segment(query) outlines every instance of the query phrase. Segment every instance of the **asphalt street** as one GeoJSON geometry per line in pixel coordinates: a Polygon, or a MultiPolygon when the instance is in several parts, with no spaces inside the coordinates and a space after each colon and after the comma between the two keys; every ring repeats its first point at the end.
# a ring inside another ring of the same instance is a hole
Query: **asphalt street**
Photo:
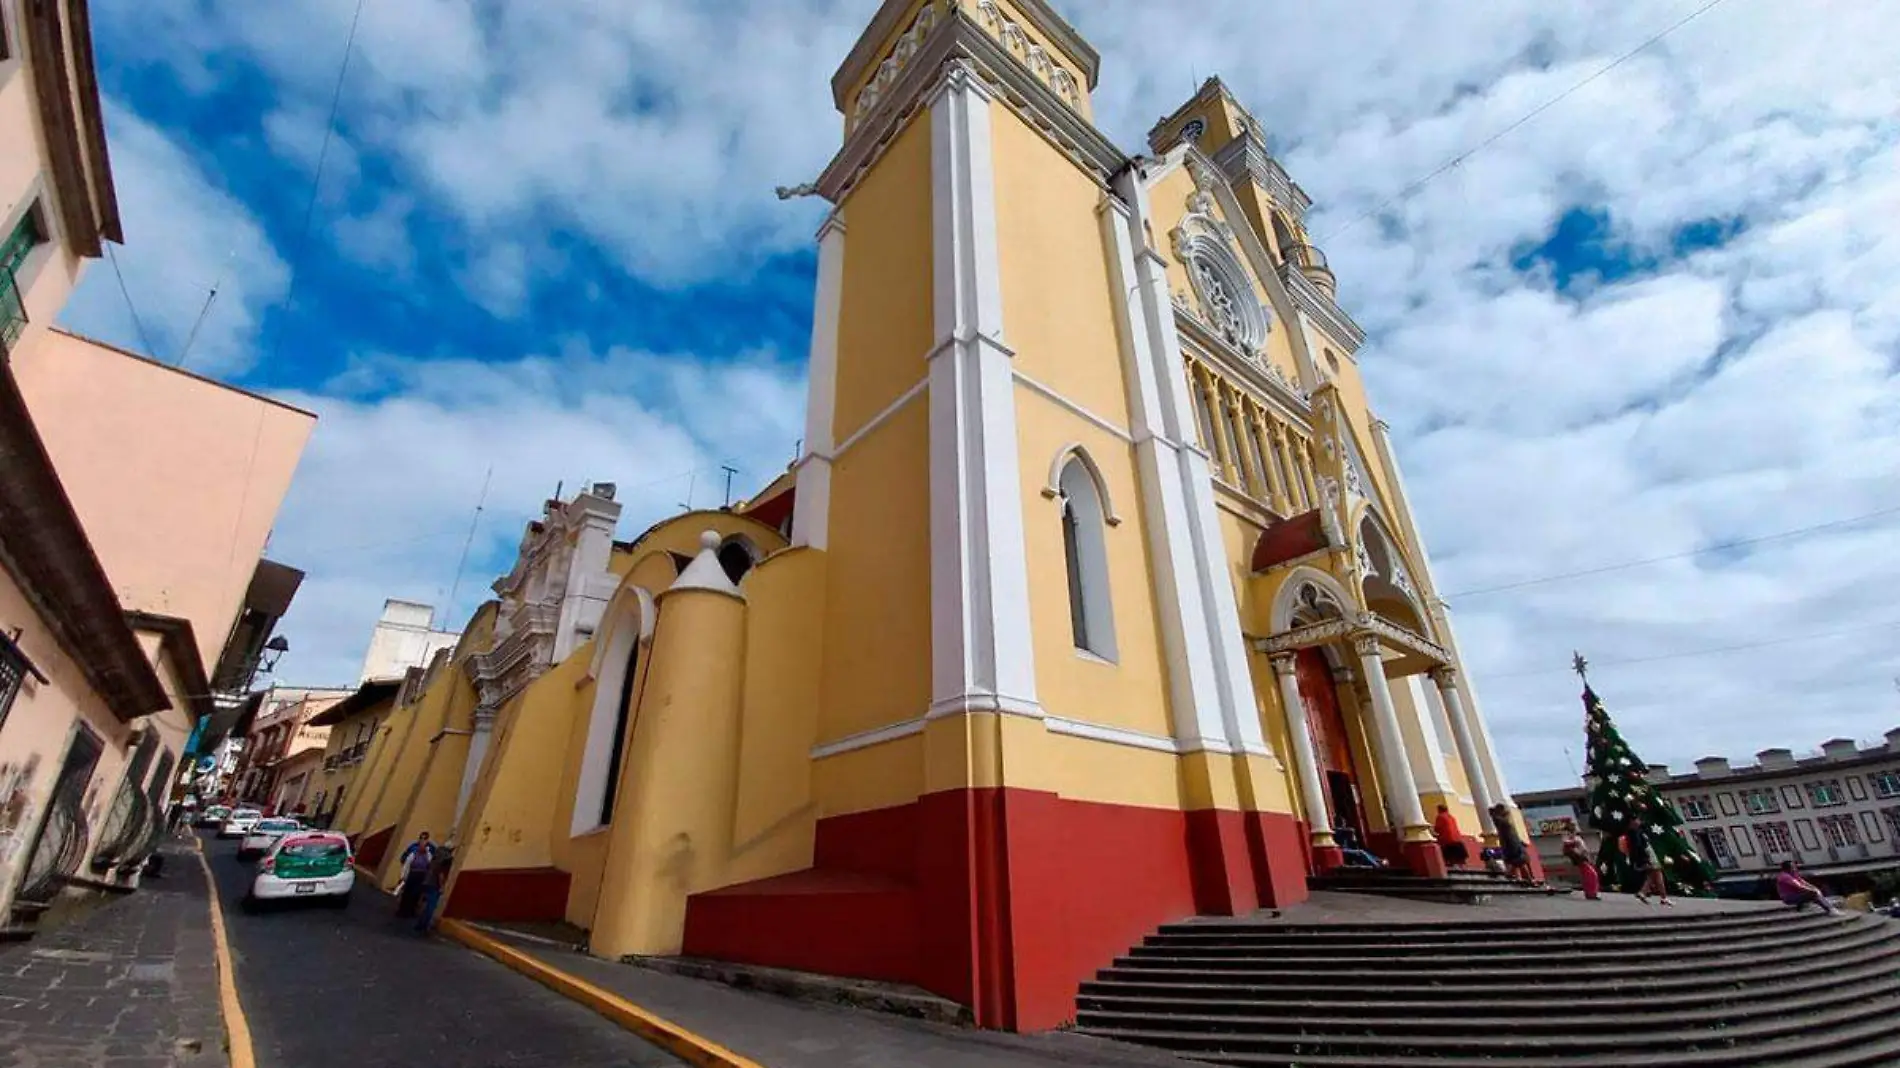
{"type": "Polygon", "coordinates": [[[347,910],[300,902],[252,913],[239,907],[253,875],[253,863],[235,858],[235,843],[206,836],[204,843],[225,916],[241,1003],[248,1019],[260,1068],[569,1068],[642,1068],[684,1063],[564,998],[486,958],[438,938],[417,936],[409,921],[394,919],[392,900],[361,884],[347,910]]]}

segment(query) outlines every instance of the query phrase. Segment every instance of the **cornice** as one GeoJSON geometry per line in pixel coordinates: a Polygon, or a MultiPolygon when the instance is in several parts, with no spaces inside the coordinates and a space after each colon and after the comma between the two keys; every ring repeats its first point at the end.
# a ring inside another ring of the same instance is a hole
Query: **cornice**
{"type": "MultiPolygon", "coordinates": [[[[835,106],[842,112],[846,106],[846,96],[883,57],[887,43],[906,17],[913,13],[913,4],[908,0],[886,0],[830,80],[835,106]]],[[[1011,0],[1011,7],[1041,35],[1081,66],[1086,86],[1092,90],[1098,85],[1100,56],[1045,0],[1011,0]]],[[[947,15],[962,15],[962,3],[957,0],[931,0],[926,6],[939,4],[951,8],[947,15]]]]}
{"type": "Polygon", "coordinates": [[[1289,260],[1279,266],[1278,273],[1290,296],[1299,309],[1317,321],[1352,356],[1363,343],[1365,338],[1364,331],[1338,306],[1337,302],[1316,286],[1289,260]]]}
{"type": "Polygon", "coordinates": [[[944,15],[874,108],[851,128],[843,146],[814,184],[819,194],[834,203],[842,202],[868,167],[875,162],[908,122],[935,94],[940,82],[951,74],[943,68],[962,60],[995,96],[1106,187],[1107,179],[1127,164],[1127,157],[1097,128],[1074,109],[959,7],[944,15]]]}

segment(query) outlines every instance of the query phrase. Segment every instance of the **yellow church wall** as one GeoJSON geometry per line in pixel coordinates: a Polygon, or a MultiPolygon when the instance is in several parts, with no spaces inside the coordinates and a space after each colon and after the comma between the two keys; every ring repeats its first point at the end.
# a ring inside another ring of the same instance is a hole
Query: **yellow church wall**
{"type": "Polygon", "coordinates": [[[388,754],[378,776],[367,808],[361,815],[361,833],[368,836],[393,827],[408,796],[407,788],[420,768],[427,735],[434,728],[421,725],[421,702],[411,702],[391,716],[392,733],[386,744],[388,754]]]}
{"type": "Polygon", "coordinates": [[[842,443],[927,375],[926,357],[934,341],[932,274],[933,223],[931,198],[932,178],[929,122],[914,117],[893,141],[876,167],[871,168],[839,208],[847,227],[838,339],[833,441],[842,443]]]}
{"type": "Polygon", "coordinates": [[[812,797],[816,817],[823,818],[898,806],[914,801],[925,789],[925,746],[923,733],[914,733],[879,744],[812,760],[812,797]]]}
{"type": "Polygon", "coordinates": [[[816,808],[813,802],[811,748],[815,740],[822,694],[824,632],[812,624],[812,609],[824,601],[828,554],[807,548],[794,548],[770,557],[748,575],[742,586],[747,600],[744,679],[731,855],[721,885],[762,878],[808,867],[812,861],[816,808]]]}
{"type": "Polygon", "coordinates": [[[823,699],[816,738],[820,744],[924,714],[930,699],[930,519],[927,397],[907,405],[835,461],[832,476],[829,551],[836,561],[849,561],[849,572],[832,567],[825,578],[823,699]]]}
{"type": "Polygon", "coordinates": [[[499,718],[489,754],[478,783],[484,787],[479,798],[472,798],[461,830],[458,864],[465,870],[533,868],[553,866],[553,837],[566,837],[566,826],[557,827],[556,816],[564,802],[571,815],[572,795],[555,787],[563,781],[571,734],[589,709],[577,699],[576,683],[589,667],[591,646],[584,646],[526,686],[499,718]]]}
{"type": "Polygon", "coordinates": [[[406,731],[407,715],[405,707],[393,704],[376,729],[353,781],[353,785],[334,821],[335,828],[348,835],[362,834],[377,794],[386,780],[386,765],[400,741],[401,732],[406,731]]]}
{"type": "Polygon", "coordinates": [[[1028,575],[1038,694],[1043,707],[1052,714],[1167,737],[1171,730],[1170,702],[1158,628],[1151,561],[1133,451],[1125,442],[1066,411],[1033,390],[1019,386],[1016,395],[1026,549],[1029,559],[1057,562],[1051,566],[1030,568],[1028,575]],[[1116,652],[1113,664],[1075,648],[1070,613],[1067,571],[1059,564],[1064,558],[1060,501],[1044,496],[1054,459],[1065,446],[1080,443],[1101,473],[1119,523],[1104,530],[1116,652]]]}
{"type": "Polygon", "coordinates": [[[1005,341],[1015,354],[1014,368],[1116,426],[1127,427],[1128,403],[1120,362],[1115,290],[1098,210],[1103,194],[1092,179],[1007,108],[993,106],[991,127],[998,243],[1005,341]]]}
{"type": "Polygon", "coordinates": [[[393,828],[390,847],[385,853],[380,870],[382,882],[389,888],[395,885],[399,871],[396,860],[401,844],[411,840],[419,830],[428,829],[434,838],[444,836],[446,828],[441,824],[425,828],[416,822],[417,803],[424,795],[444,728],[449,726],[450,695],[455,678],[445,675],[436,679],[415,702],[416,711],[408,738],[394,764],[390,784],[379,805],[374,829],[393,828]]]}

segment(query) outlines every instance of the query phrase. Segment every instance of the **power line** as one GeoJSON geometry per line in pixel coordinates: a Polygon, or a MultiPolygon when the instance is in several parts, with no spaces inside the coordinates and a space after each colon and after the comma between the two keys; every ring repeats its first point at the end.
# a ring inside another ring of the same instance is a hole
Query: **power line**
{"type": "Polygon", "coordinates": [[[157,360],[158,354],[135,307],[111,242],[102,242],[112,267],[123,298],[138,335],[148,355],[157,360]]]}
{"type": "Polygon", "coordinates": [[[1574,571],[1541,576],[1493,586],[1476,588],[1445,595],[1446,600],[1479,596],[1583,577],[1598,575],[1765,543],[1851,525],[1873,519],[1900,514],[1900,506],[1755,537],[1716,543],[1685,551],[1574,571]]]}
{"type": "Polygon", "coordinates": [[[1378,204],[1329,233],[1317,243],[1323,245],[1398,202],[1408,198],[1424,186],[1530,122],[1548,109],[1612,71],[1639,53],[1721,4],[1725,0],[1708,0],[1703,5],[1561,92],[1471,148],[1455,156],[1378,204]]]}
{"type": "MultiPolygon", "coordinates": [[[[1832,638],[1879,629],[1900,626],[1900,620],[1890,620],[1824,632],[1812,632],[1754,642],[1624,659],[1592,662],[1592,667],[1628,666],[1765,648],[1801,642],[1832,638]]],[[[1542,668],[1524,671],[1481,675],[1484,679],[1506,679],[1569,672],[1569,668],[1542,668]]]]}

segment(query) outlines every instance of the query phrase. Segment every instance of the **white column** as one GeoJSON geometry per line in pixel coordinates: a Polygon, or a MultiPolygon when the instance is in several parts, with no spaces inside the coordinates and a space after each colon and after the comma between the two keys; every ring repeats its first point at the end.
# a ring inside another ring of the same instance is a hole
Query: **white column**
{"type": "Polygon", "coordinates": [[[1438,688],[1452,732],[1461,763],[1464,767],[1482,832],[1488,838],[1495,837],[1495,828],[1490,811],[1494,800],[1463,706],[1458,687],[1457,670],[1452,668],[1438,668],[1431,673],[1438,688]]]}
{"type": "Polygon", "coordinates": [[[1418,739],[1417,747],[1408,749],[1413,774],[1421,790],[1430,793],[1450,793],[1452,787],[1437,729],[1432,720],[1432,710],[1425,688],[1417,674],[1402,678],[1402,694],[1395,694],[1395,698],[1402,696],[1405,714],[1418,739]]]}
{"type": "Polygon", "coordinates": [[[1390,815],[1404,839],[1415,829],[1428,828],[1405,753],[1403,740],[1385,673],[1378,639],[1371,636],[1361,636],[1353,641],[1370,697],[1371,717],[1390,815]]]}
{"type": "Polygon", "coordinates": [[[469,741],[464,770],[458,793],[450,834],[458,827],[481,771],[491,740],[496,713],[492,710],[477,709],[473,712],[473,728],[469,741]]]}
{"type": "Polygon", "coordinates": [[[932,717],[980,709],[1040,716],[1035,686],[1011,353],[1004,343],[991,152],[990,95],[966,60],[949,63],[931,101],[932,184],[936,344],[931,351],[928,382],[931,511],[932,717]]]}
{"type": "Polygon", "coordinates": [[[1307,819],[1312,845],[1317,848],[1335,846],[1323,784],[1320,779],[1308,725],[1306,708],[1297,683],[1295,654],[1281,653],[1271,657],[1287,722],[1290,746],[1304,801],[1303,809],[1307,819]]]}
{"type": "Polygon", "coordinates": [[[1179,539],[1188,558],[1177,565],[1178,553],[1161,559],[1178,568],[1172,578],[1178,590],[1194,590],[1176,597],[1184,616],[1198,611],[1199,619],[1184,619],[1184,627],[1204,634],[1210,690],[1218,702],[1221,731],[1231,749],[1270,756],[1253,691],[1232,580],[1227,570],[1228,555],[1220,536],[1209,455],[1193,445],[1194,414],[1165,274],[1166,260],[1151,244],[1151,216],[1141,175],[1131,170],[1116,179],[1116,189],[1133,210],[1127,229],[1134,252],[1135,281],[1123,294],[1140,293],[1141,329],[1129,331],[1141,335],[1152,367],[1143,380],[1153,380],[1156,406],[1148,415],[1161,421],[1148,427],[1148,433],[1162,432],[1172,443],[1169,454],[1157,454],[1157,483],[1172,481],[1179,489],[1180,501],[1169,536],[1179,539]]]}
{"type": "Polygon", "coordinates": [[[803,449],[797,467],[792,537],[792,544],[822,549],[827,547],[832,454],[835,445],[834,432],[837,350],[841,306],[846,227],[834,210],[818,231],[819,257],[808,370],[808,400],[803,449]]]}
{"type": "Polygon", "coordinates": [[[1117,179],[1117,196],[1104,197],[1101,214],[1114,255],[1117,291],[1121,294],[1123,370],[1130,399],[1130,420],[1154,580],[1158,622],[1168,669],[1174,736],[1185,750],[1229,748],[1212,646],[1201,598],[1193,540],[1188,532],[1187,502],[1176,455],[1193,439],[1173,418],[1176,414],[1160,380],[1154,355],[1158,329],[1154,324],[1158,309],[1172,315],[1166,289],[1165,266],[1151,248],[1141,247],[1138,267],[1135,246],[1143,244],[1139,221],[1130,206],[1137,180],[1132,170],[1117,179]]]}

